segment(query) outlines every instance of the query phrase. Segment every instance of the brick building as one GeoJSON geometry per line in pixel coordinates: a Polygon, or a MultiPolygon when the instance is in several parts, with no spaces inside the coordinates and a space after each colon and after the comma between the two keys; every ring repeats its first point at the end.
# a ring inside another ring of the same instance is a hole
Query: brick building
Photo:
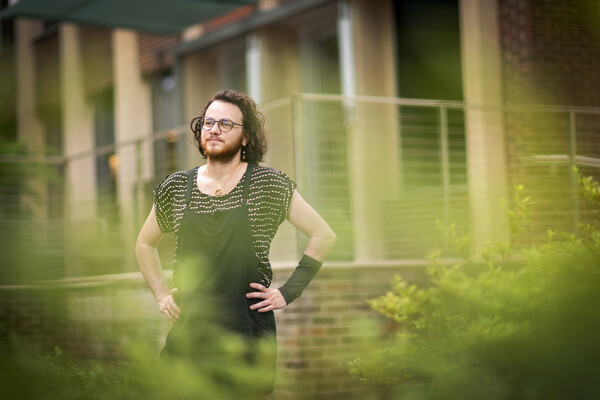
{"type": "MultiPolygon", "coordinates": [[[[372,317],[364,300],[385,292],[395,272],[420,280],[424,274],[424,254],[445,242],[435,239],[435,219],[455,224],[461,233],[470,233],[475,254],[490,240],[508,240],[498,199],[509,196],[512,184],[526,183],[539,206],[530,225],[533,233],[552,229],[575,230],[582,216],[573,192],[572,165],[598,176],[600,112],[600,9],[595,1],[523,0],[260,0],[212,13],[193,13],[173,26],[166,12],[160,26],[134,14],[127,20],[114,10],[85,17],[27,8],[34,2],[23,0],[11,6],[4,0],[0,60],[0,131],[3,140],[21,140],[62,178],[35,188],[41,201],[27,203],[21,194],[6,201],[29,205],[36,229],[22,231],[22,237],[39,244],[27,265],[3,265],[0,292],[4,330],[33,335],[49,343],[78,343],[78,351],[109,357],[120,345],[88,336],[98,325],[159,344],[168,327],[155,309],[136,267],[131,248],[152,201],[151,191],[168,173],[204,162],[191,142],[188,122],[199,113],[207,98],[220,87],[243,90],[256,100],[267,117],[271,148],[265,164],[284,170],[298,182],[300,192],[330,222],[340,240],[320,274],[300,300],[279,313],[281,378],[278,382],[278,398],[359,397],[345,365],[365,335],[359,322],[372,317]],[[48,311],[38,305],[48,296],[56,296],[73,327],[54,332],[48,311]],[[136,299],[134,310],[120,310],[117,303],[100,313],[98,299],[105,297],[136,299]],[[36,326],[25,316],[9,310],[23,307],[24,301],[38,321],[36,326]]],[[[305,240],[284,223],[271,249],[276,283],[286,279],[298,259],[305,240]]],[[[161,255],[168,270],[172,244],[166,238],[161,255]]],[[[12,220],[4,211],[1,217],[9,227],[12,220]]],[[[3,163],[17,162],[14,157],[4,156],[3,163]]]]}

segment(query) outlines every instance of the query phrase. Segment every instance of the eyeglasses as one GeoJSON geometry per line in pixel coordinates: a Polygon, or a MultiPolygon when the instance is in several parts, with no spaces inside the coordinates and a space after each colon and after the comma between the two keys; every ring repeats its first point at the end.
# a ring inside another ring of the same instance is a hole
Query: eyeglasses
{"type": "Polygon", "coordinates": [[[234,128],[235,125],[242,126],[243,128],[243,124],[236,123],[229,119],[225,118],[217,121],[212,118],[207,118],[201,117],[198,122],[198,123],[203,129],[207,131],[211,130],[216,123],[218,123],[219,130],[224,133],[229,131],[234,128]]]}

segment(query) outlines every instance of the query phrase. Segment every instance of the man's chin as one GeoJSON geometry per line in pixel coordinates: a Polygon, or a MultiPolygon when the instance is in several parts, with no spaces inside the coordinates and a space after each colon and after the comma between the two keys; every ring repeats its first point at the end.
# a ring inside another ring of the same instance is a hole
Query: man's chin
{"type": "Polygon", "coordinates": [[[211,161],[220,162],[227,162],[231,161],[236,157],[241,157],[241,153],[242,143],[241,138],[239,143],[228,145],[223,144],[225,143],[220,143],[216,145],[213,143],[207,142],[203,142],[202,148],[206,157],[211,159],[211,161]]]}
{"type": "Polygon", "coordinates": [[[221,162],[228,162],[232,160],[237,156],[239,157],[239,152],[223,151],[217,151],[209,150],[205,149],[204,151],[206,156],[212,161],[221,162]]]}

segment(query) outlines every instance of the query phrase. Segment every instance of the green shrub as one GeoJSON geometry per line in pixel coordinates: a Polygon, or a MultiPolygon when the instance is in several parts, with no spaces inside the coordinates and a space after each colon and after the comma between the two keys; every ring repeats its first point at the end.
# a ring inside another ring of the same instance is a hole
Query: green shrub
{"type": "MultiPolygon", "coordinates": [[[[66,354],[57,348],[54,355],[41,355],[37,348],[14,340],[0,352],[0,391],[4,400],[29,400],[36,399],[59,400],[174,400],[231,399],[262,399],[268,382],[264,378],[269,376],[269,369],[259,363],[249,366],[244,354],[246,348],[239,337],[221,333],[203,344],[204,357],[192,360],[185,358],[170,359],[158,362],[152,350],[143,348],[129,349],[127,356],[119,360],[86,360],[66,354]]],[[[273,349],[266,343],[260,342],[256,350],[256,358],[266,357],[273,349]]]]}
{"type": "Polygon", "coordinates": [[[0,254],[2,254],[2,262],[0,266],[0,283],[5,284],[23,283],[28,280],[46,278],[55,278],[58,274],[48,267],[49,264],[55,265],[56,252],[48,249],[48,242],[58,241],[45,234],[41,216],[46,209],[47,191],[48,185],[60,185],[60,178],[54,165],[47,162],[43,156],[38,156],[29,151],[23,143],[5,140],[0,137],[0,227],[0,254]]]}
{"type": "MultiPolygon", "coordinates": [[[[398,276],[391,292],[369,302],[373,309],[398,323],[398,332],[389,347],[376,349],[370,355],[356,359],[351,364],[351,373],[364,383],[386,388],[388,398],[417,399],[600,399],[600,314],[597,309],[600,302],[600,228],[596,221],[581,227],[582,235],[549,232],[543,244],[527,249],[515,249],[512,244],[490,244],[479,260],[466,259],[446,266],[434,252],[429,273],[433,284],[426,288],[410,285],[398,276]]],[[[523,187],[517,187],[512,202],[503,202],[507,217],[507,225],[513,236],[521,233],[532,203],[523,187]]],[[[580,197],[592,207],[598,207],[598,183],[580,176],[580,197]]]]}

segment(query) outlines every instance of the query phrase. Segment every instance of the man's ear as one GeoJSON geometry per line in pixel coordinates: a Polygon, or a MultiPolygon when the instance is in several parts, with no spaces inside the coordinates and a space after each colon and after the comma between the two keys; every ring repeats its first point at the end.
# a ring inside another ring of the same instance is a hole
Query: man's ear
{"type": "Polygon", "coordinates": [[[248,136],[246,135],[245,134],[242,142],[243,147],[244,146],[246,146],[249,142],[250,141],[248,136]]]}

